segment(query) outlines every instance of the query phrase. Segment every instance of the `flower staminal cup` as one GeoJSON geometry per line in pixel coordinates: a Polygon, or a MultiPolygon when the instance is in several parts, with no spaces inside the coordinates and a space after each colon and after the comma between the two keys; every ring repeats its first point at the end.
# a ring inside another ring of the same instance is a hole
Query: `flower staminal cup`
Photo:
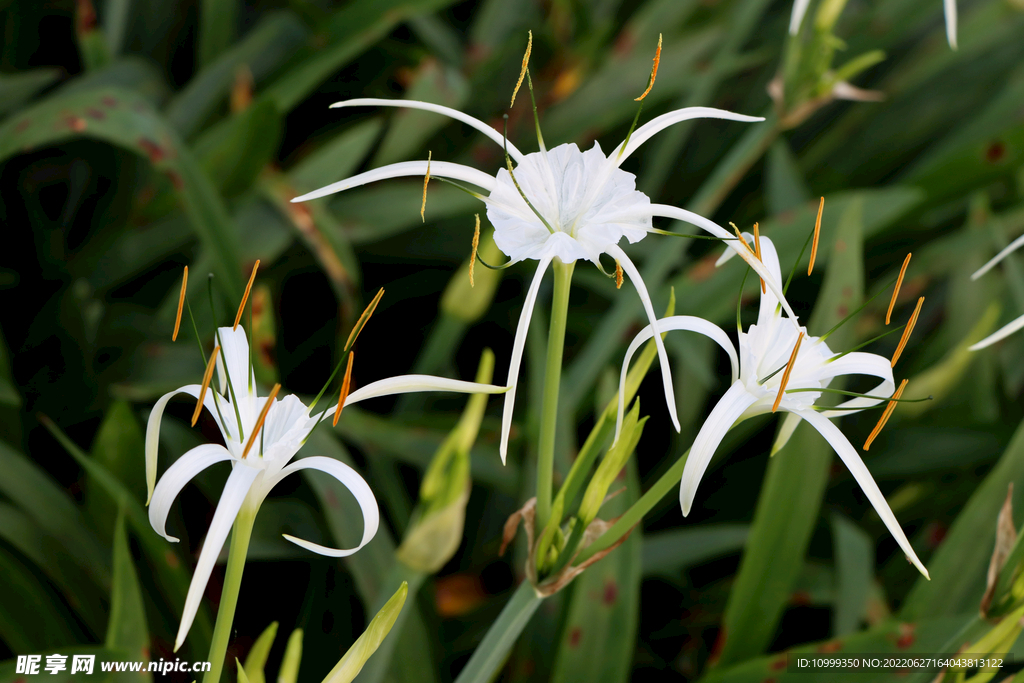
{"type": "MultiPolygon", "coordinates": [[[[229,532],[233,529],[227,571],[208,661],[213,664],[206,681],[218,681],[225,653],[253,521],[260,505],[275,485],[289,475],[307,468],[333,476],[351,491],[363,514],[363,534],[358,547],[347,549],[331,548],[286,535],[285,539],[317,554],[340,558],[356,552],[373,538],[379,525],[379,511],[372,490],[355,470],[330,457],[314,456],[292,461],[314,428],[344,406],[375,397],[418,391],[450,391],[470,393],[504,393],[503,387],[422,375],[400,376],[379,380],[348,394],[348,381],[344,381],[338,405],[313,415],[318,398],[308,407],[294,394],[278,399],[279,384],[265,397],[259,396],[245,330],[230,326],[216,329],[217,347],[208,362],[211,370],[216,366],[216,388],[208,375],[202,385],[186,385],[159,398],[149,416],[145,441],[146,473],[150,522],[156,532],[171,542],[179,541],[166,531],[166,520],[173,501],[189,481],[215,463],[230,462],[232,468],[213,517],[189,587],[174,648],[180,648],[190,628],[211,573],[229,532]],[[225,445],[203,444],[181,455],[157,481],[157,457],[162,416],[169,400],[182,392],[199,400],[199,409],[206,408],[222,436],[225,445]]],[[[344,350],[342,364],[381,295],[382,289],[356,324],[344,350]]]]}
{"type": "MultiPolygon", "coordinates": [[[[777,411],[789,412],[794,419],[785,422],[781,433],[790,435],[800,419],[807,421],[827,440],[846,465],[885,524],[910,561],[927,577],[927,571],[916,555],[885,499],[856,450],[830,419],[876,406],[888,401],[893,405],[900,399],[895,390],[891,361],[879,355],[864,352],[834,353],[822,338],[807,335],[806,329],[784,320],[777,296],[770,290],[761,295],[758,319],[746,332],[738,331],[738,352],[723,330],[708,321],[688,316],[674,316],[660,321],[662,331],[687,330],[701,333],[713,340],[727,352],[732,366],[732,384],[711,412],[695,438],[682,472],[679,497],[683,514],[688,516],[700,481],[725,434],[737,423],[749,417],[777,411]],[[814,404],[835,377],[850,374],[875,376],[882,381],[868,394],[860,395],[832,408],[823,408],[814,404]]],[[[781,278],[778,256],[771,240],[763,235],[760,239],[763,260],[774,279],[781,278]]],[[[654,332],[648,326],[629,345],[623,367],[622,378],[633,354],[654,332]]],[[[620,388],[620,426],[623,402],[620,388]]],[[[780,434],[780,441],[789,438],[780,434]]]]}
{"type": "MultiPolygon", "coordinates": [[[[518,377],[527,331],[542,279],[549,266],[569,268],[579,260],[589,261],[604,272],[600,259],[603,254],[612,258],[634,285],[652,327],[659,327],[650,297],[639,271],[619,244],[623,238],[634,244],[651,232],[665,233],[652,227],[654,216],[690,222],[723,240],[765,280],[766,286],[778,296],[787,312],[793,314],[782,293],[781,285],[749,250],[738,244],[728,230],[708,219],[680,208],[652,203],[646,195],[636,190],[635,176],[621,168],[622,163],[655,134],[676,123],[698,118],[713,118],[744,122],[758,122],[764,119],[706,107],[690,107],[666,113],[633,130],[607,156],[597,141],[585,152],[570,142],[547,150],[537,122],[539,151],[525,154],[487,124],[458,110],[425,102],[366,98],[334,103],[331,108],[363,106],[403,107],[440,113],[471,126],[504,148],[508,164],[491,175],[463,165],[431,160],[429,167],[430,178],[473,184],[487,194],[466,190],[485,203],[488,217],[494,228],[494,242],[510,260],[506,265],[532,259],[539,262],[527,292],[516,331],[508,375],[499,454],[505,461],[518,377]]],[[[391,164],[329,185],[292,201],[306,201],[386,178],[426,175],[428,167],[424,160],[391,164]]],[[[655,334],[666,400],[673,424],[679,429],[669,365],[660,334],[655,334]]],[[[533,96],[526,58],[522,73],[533,96]]],[[[657,56],[647,88],[652,87],[657,67],[657,56]]],[[[563,293],[556,273],[556,302],[563,293]]],[[[544,514],[543,494],[537,508],[544,514]]]]}

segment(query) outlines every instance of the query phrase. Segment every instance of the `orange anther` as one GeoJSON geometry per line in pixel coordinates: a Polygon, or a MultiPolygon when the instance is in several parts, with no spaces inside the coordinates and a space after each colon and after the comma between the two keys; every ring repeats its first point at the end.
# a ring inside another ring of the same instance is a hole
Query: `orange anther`
{"type": "Polygon", "coordinates": [[[205,396],[211,382],[214,368],[215,368],[217,356],[220,350],[220,346],[216,346],[208,361],[203,378],[200,393],[191,421],[191,426],[195,426],[203,407],[205,396]]]}
{"type": "Polygon", "coordinates": [[[905,347],[912,331],[916,323],[925,297],[920,297],[917,303],[914,311],[904,330],[896,351],[893,356],[891,362],[891,367],[894,367],[905,347]]]}
{"type": "Polygon", "coordinates": [[[184,268],[183,277],[177,310],[175,323],[171,341],[175,341],[179,331],[182,314],[186,296],[188,273],[187,264],[184,268]]]}
{"type": "Polygon", "coordinates": [[[263,425],[270,408],[271,408],[281,387],[281,384],[275,384],[265,402],[259,416],[254,428],[250,435],[242,454],[242,458],[244,459],[252,447],[259,432],[263,425]]]}
{"type": "Polygon", "coordinates": [[[808,277],[812,273],[816,258],[816,254],[818,249],[820,232],[824,201],[823,195],[820,200],[815,226],[812,243],[812,248],[808,270],[808,277]]]}
{"type": "Polygon", "coordinates": [[[889,305],[886,316],[886,325],[890,324],[891,315],[907,270],[909,263],[911,259],[912,253],[908,253],[902,265],[889,305]]]}
{"type": "Polygon", "coordinates": [[[333,420],[333,426],[337,425],[346,400],[349,394],[351,383],[351,375],[354,359],[354,353],[350,351],[347,361],[347,366],[343,380],[336,411],[333,420]]]}
{"type": "Polygon", "coordinates": [[[794,365],[804,336],[803,331],[799,335],[781,380],[778,393],[772,408],[773,413],[777,411],[783,396],[790,377],[791,372],[794,365]]]}
{"type": "Polygon", "coordinates": [[[255,279],[260,262],[261,260],[257,259],[252,270],[251,275],[245,290],[233,324],[233,330],[237,329],[243,313],[255,279]]]}

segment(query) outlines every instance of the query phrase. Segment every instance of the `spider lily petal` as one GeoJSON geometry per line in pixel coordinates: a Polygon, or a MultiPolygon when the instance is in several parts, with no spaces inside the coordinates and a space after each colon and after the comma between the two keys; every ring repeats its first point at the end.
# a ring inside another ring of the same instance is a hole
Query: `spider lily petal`
{"type": "MultiPolygon", "coordinates": [[[[835,376],[855,374],[875,376],[883,380],[876,387],[866,393],[869,395],[889,397],[896,389],[890,361],[876,354],[860,352],[852,352],[834,361],[830,361],[823,365],[818,376],[827,384],[835,376]]],[[[846,415],[852,408],[863,409],[873,407],[885,401],[879,398],[857,397],[839,404],[835,410],[820,411],[820,414],[828,418],[846,415]]]]}
{"type": "Polygon", "coordinates": [[[305,469],[314,469],[330,475],[346,486],[356,499],[363,516],[363,533],[359,546],[349,549],[340,549],[330,548],[285,534],[284,538],[297,545],[318,554],[333,557],[345,557],[357,552],[373,538],[379,526],[379,510],[373,493],[362,477],[347,465],[331,458],[320,456],[302,458],[288,465],[272,478],[269,487],[274,485],[290,474],[305,469]]]}
{"type": "MultiPolygon", "coordinates": [[[[428,161],[409,161],[391,164],[380,168],[371,170],[331,184],[290,200],[295,203],[318,198],[384,179],[409,176],[422,177],[427,173],[428,161]]],[[[431,176],[463,181],[485,189],[489,192],[494,190],[495,179],[485,173],[461,164],[439,161],[430,161],[429,165],[431,176]]]]}
{"type": "Polygon", "coordinates": [[[952,49],[957,50],[957,9],[956,0],[943,0],[946,29],[948,43],[952,49]]]}
{"type": "Polygon", "coordinates": [[[1006,247],[1002,249],[999,253],[974,273],[972,274],[971,279],[976,280],[985,274],[1009,255],[1024,245],[1024,235],[1017,238],[1006,247]]]}
{"type": "Polygon", "coordinates": [[[804,410],[797,413],[814,427],[829,443],[845,464],[892,535],[908,558],[926,578],[930,578],[927,570],[918,558],[880,490],[856,450],[838,428],[829,419],[813,410],[804,410]]]}
{"type": "Polygon", "coordinates": [[[212,520],[200,554],[186,598],[182,618],[176,638],[175,651],[181,646],[197,613],[198,607],[219,554],[237,516],[256,479],[263,473],[263,469],[251,466],[245,461],[236,461],[226,483],[212,520]]]}
{"type": "MultiPolygon", "coordinates": [[[[198,400],[200,393],[201,385],[196,384],[184,386],[162,396],[158,399],[150,413],[148,420],[145,441],[145,463],[147,487],[147,506],[152,501],[157,478],[157,460],[159,444],[159,434],[163,414],[170,399],[179,394],[184,393],[189,395],[198,400]]],[[[214,392],[208,392],[204,398],[204,406],[217,422],[219,428],[223,431],[225,427],[220,424],[215,407],[214,392]]]]}
{"type": "Polygon", "coordinates": [[[1003,339],[1024,327],[1024,316],[1021,316],[994,333],[980,341],[969,347],[970,351],[980,350],[989,346],[1003,339]]]}
{"type": "Polygon", "coordinates": [[[203,444],[190,450],[177,459],[166,471],[156,487],[149,505],[149,520],[154,530],[168,541],[177,543],[179,539],[168,534],[165,529],[166,521],[170,508],[180,491],[198,474],[214,464],[232,459],[230,452],[222,446],[215,444],[203,444]]]}
{"type": "MultiPolygon", "coordinates": [[[[739,370],[739,361],[733,344],[726,333],[718,326],[704,319],[693,316],[673,316],[660,319],[657,324],[662,333],[680,330],[700,333],[716,342],[729,356],[732,372],[731,382],[737,382],[739,370]]],[[[624,412],[626,377],[631,359],[640,346],[654,335],[652,327],[648,325],[640,331],[632,341],[627,349],[620,374],[620,385],[617,422],[614,441],[617,441],[621,430],[624,412]]]]}
{"type": "Polygon", "coordinates": [[[523,155],[511,142],[506,140],[499,132],[484,122],[463,112],[441,105],[415,100],[394,100],[375,98],[359,98],[350,100],[342,101],[331,104],[329,108],[341,108],[361,106],[376,106],[417,109],[441,114],[466,124],[487,136],[500,146],[507,150],[509,155],[518,163],[522,161],[523,155]]]}
{"type": "Polygon", "coordinates": [[[709,107],[687,107],[662,114],[636,129],[629,138],[628,143],[622,153],[616,160],[619,165],[651,137],[674,124],[698,118],[713,118],[744,122],[761,122],[766,120],[762,117],[749,116],[709,107]]]}
{"type": "MultiPolygon", "coordinates": [[[[452,379],[427,375],[402,375],[376,381],[350,393],[345,402],[346,406],[371,398],[415,392],[432,391],[445,391],[465,393],[484,393],[491,394],[506,393],[506,387],[452,379]]],[[[332,413],[329,409],[328,416],[332,413]]]]}

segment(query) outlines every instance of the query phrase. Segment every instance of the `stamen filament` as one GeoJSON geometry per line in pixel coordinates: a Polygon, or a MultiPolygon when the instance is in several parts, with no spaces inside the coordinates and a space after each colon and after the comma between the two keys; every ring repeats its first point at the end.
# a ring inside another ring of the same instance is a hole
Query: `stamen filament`
{"type": "Polygon", "coordinates": [[[477,257],[480,234],[480,221],[479,214],[475,214],[475,225],[474,234],[472,240],[472,247],[471,258],[469,266],[469,279],[471,287],[475,287],[474,276],[474,268],[477,257]]]}
{"type": "Polygon", "coordinates": [[[916,323],[925,297],[920,297],[913,313],[907,324],[895,353],[894,354],[891,363],[891,367],[894,367],[905,347],[909,339],[911,333],[916,323]]]}
{"type": "Polygon", "coordinates": [[[270,408],[271,408],[281,387],[280,383],[276,383],[272,389],[264,404],[254,428],[250,435],[242,454],[242,459],[246,458],[254,443],[256,435],[260,432],[270,408]]]}
{"type": "Polygon", "coordinates": [[[260,262],[258,258],[254,265],[254,266],[235,317],[232,330],[236,330],[239,324],[254,282],[260,262]]]}
{"type": "Polygon", "coordinates": [[[354,352],[349,351],[347,365],[341,388],[337,408],[333,420],[333,426],[337,426],[341,413],[350,390],[352,369],[354,360],[354,352]]]}
{"type": "MultiPolygon", "coordinates": [[[[352,329],[342,352],[343,357],[349,353],[357,338],[363,328],[376,308],[384,293],[384,289],[382,287],[357,320],[352,329]]],[[[320,391],[310,404],[308,411],[311,413],[313,408],[323,395],[341,367],[344,360],[338,363],[320,391]]]]}
{"type": "Polygon", "coordinates": [[[821,341],[825,341],[829,336],[863,310],[869,304],[883,293],[895,280],[893,280],[865,301],[857,308],[851,312],[844,318],[823,335],[820,337],[821,341]]]}
{"type": "Polygon", "coordinates": [[[210,358],[204,373],[199,397],[191,419],[191,426],[195,426],[203,407],[205,396],[210,384],[215,366],[217,354],[221,348],[218,345],[214,350],[210,358]]]}
{"type": "Polygon", "coordinates": [[[899,274],[896,283],[887,311],[885,324],[888,325],[890,323],[891,315],[899,293],[908,266],[911,259],[912,253],[908,253],[903,263],[899,274]]]}
{"type": "Polygon", "coordinates": [[[184,268],[183,277],[177,310],[174,328],[172,335],[172,342],[176,340],[179,330],[183,309],[186,297],[186,292],[188,276],[188,268],[187,264],[184,268]]]}
{"type": "Polygon", "coordinates": [[[736,238],[730,237],[725,238],[712,235],[697,235],[681,233],[677,233],[665,230],[654,228],[647,228],[647,232],[649,233],[667,236],[709,240],[725,242],[728,241],[735,241],[736,238]]]}
{"type": "Polygon", "coordinates": [[[652,69],[648,84],[644,92],[637,98],[633,101],[641,102],[647,96],[653,87],[660,62],[662,47],[662,34],[659,32],[659,38],[652,69]]]}
{"type": "Polygon", "coordinates": [[[527,71],[529,58],[532,50],[532,29],[528,33],[528,43],[522,62],[521,72],[511,98],[510,108],[513,108],[518,91],[521,86],[527,71]]]}
{"type": "Polygon", "coordinates": [[[865,347],[885,337],[896,333],[905,328],[905,324],[894,328],[847,350],[837,354],[824,362],[829,363],[835,361],[843,357],[848,354],[865,347]]]}
{"type": "Polygon", "coordinates": [[[748,250],[752,254],[756,255],[755,251],[747,242],[739,230],[735,223],[730,222],[730,225],[733,227],[737,237],[741,242],[748,250]]]}
{"type": "Polygon", "coordinates": [[[623,282],[623,271],[621,265],[617,259],[616,262],[615,279],[616,285],[616,289],[621,289],[623,282]]]}
{"type": "Polygon", "coordinates": [[[792,369],[795,364],[799,349],[801,345],[804,333],[800,332],[779,386],[779,390],[771,411],[776,412],[785,392],[785,388],[789,380],[792,369]]]}
{"type": "Polygon", "coordinates": [[[812,248],[808,268],[808,275],[809,277],[812,273],[815,262],[819,243],[820,229],[822,217],[824,201],[823,195],[820,200],[819,207],[814,228],[812,248]]]}
{"type": "MultiPolygon", "coordinates": [[[[755,255],[758,260],[762,262],[760,241],[759,236],[759,225],[756,221],[753,227],[755,246],[755,255]]],[[[761,287],[762,294],[766,294],[766,286],[763,278],[759,278],[761,287]]]]}
{"type": "Polygon", "coordinates": [[[432,154],[432,151],[428,150],[428,156],[426,173],[424,178],[422,196],[421,208],[420,212],[421,218],[421,222],[425,222],[425,210],[427,195],[427,188],[430,177],[430,166],[432,154]]]}
{"type": "Polygon", "coordinates": [[[868,437],[863,446],[863,450],[868,451],[871,445],[886,423],[893,412],[908,382],[908,379],[903,379],[899,387],[894,394],[878,422],[868,437]]]}

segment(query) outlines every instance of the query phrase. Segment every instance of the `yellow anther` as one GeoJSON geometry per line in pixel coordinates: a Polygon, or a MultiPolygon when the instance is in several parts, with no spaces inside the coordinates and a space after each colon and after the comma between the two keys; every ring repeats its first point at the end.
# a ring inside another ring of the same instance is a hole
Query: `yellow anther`
{"type": "Polygon", "coordinates": [[[744,247],[746,247],[751,254],[755,254],[754,250],[747,242],[739,230],[735,223],[731,222],[729,224],[732,226],[737,237],[744,247]]]}
{"type": "Polygon", "coordinates": [[[243,313],[255,279],[260,262],[258,258],[255,263],[249,280],[245,290],[239,307],[237,311],[233,326],[233,330],[237,329],[243,313]]]}
{"type": "Polygon", "coordinates": [[[623,271],[621,265],[617,259],[616,262],[615,280],[617,289],[621,289],[623,282],[623,271]]]}
{"type": "Polygon", "coordinates": [[[469,280],[472,288],[475,286],[474,277],[474,268],[479,246],[480,232],[480,221],[479,214],[475,214],[475,225],[474,234],[472,240],[472,247],[471,260],[469,266],[469,280]]]}
{"type": "Polygon", "coordinates": [[[195,426],[203,407],[205,396],[211,382],[214,368],[215,368],[217,356],[220,350],[220,346],[216,346],[208,361],[203,378],[200,393],[191,421],[191,426],[195,426]]]}
{"type": "MultiPolygon", "coordinates": [[[[758,260],[763,262],[762,260],[759,233],[759,225],[756,221],[753,227],[755,246],[755,255],[758,260]]],[[[766,293],[766,286],[763,278],[759,278],[762,294],[766,293]]]]}
{"type": "Polygon", "coordinates": [[[914,311],[905,329],[891,361],[891,367],[894,367],[905,347],[912,331],[916,323],[925,297],[920,297],[917,303],[914,311]]]}
{"type": "Polygon", "coordinates": [[[886,325],[890,324],[891,315],[907,270],[912,254],[908,253],[902,265],[889,305],[886,316],[886,325]]]}
{"type": "Polygon", "coordinates": [[[655,56],[653,62],[652,72],[651,73],[648,84],[644,92],[637,98],[633,101],[641,101],[648,95],[652,88],[654,83],[659,65],[662,47],[662,36],[659,32],[659,38],[655,56]]]}
{"type": "Polygon", "coordinates": [[[242,459],[246,458],[247,454],[251,449],[263,425],[270,408],[272,406],[281,387],[281,384],[275,384],[265,402],[259,416],[254,428],[250,435],[242,454],[242,459]]]}
{"type": "Polygon", "coordinates": [[[528,33],[528,43],[522,62],[521,71],[511,99],[510,109],[514,106],[515,99],[525,77],[528,67],[528,63],[532,48],[532,29],[528,33]]]}
{"type": "Polygon", "coordinates": [[[422,198],[420,214],[421,214],[421,222],[425,222],[425,210],[427,195],[427,188],[430,177],[430,167],[432,152],[428,150],[428,155],[427,168],[423,184],[422,198]]]}
{"type": "Polygon", "coordinates": [[[354,343],[359,333],[371,316],[384,293],[384,289],[382,287],[379,291],[368,305],[354,325],[345,345],[345,349],[349,350],[354,343]]]}
{"type": "Polygon", "coordinates": [[[821,223],[824,203],[824,197],[822,196],[820,200],[819,207],[816,219],[812,243],[812,247],[808,269],[808,277],[812,273],[816,258],[816,254],[818,249],[821,223]]]}
{"type": "Polygon", "coordinates": [[[782,377],[777,396],[773,404],[772,413],[776,412],[780,404],[790,377],[791,372],[794,365],[804,336],[802,331],[798,337],[790,358],[782,377]]]}
{"type": "Polygon", "coordinates": [[[351,376],[354,359],[354,352],[350,351],[347,362],[347,365],[341,388],[337,408],[333,420],[333,426],[337,425],[346,400],[349,394],[351,383],[351,376]]]}
{"type": "Polygon", "coordinates": [[[176,318],[172,338],[172,342],[175,341],[179,331],[182,314],[186,296],[188,273],[187,264],[184,268],[183,277],[177,310],[176,318]]]}
{"type": "Polygon", "coordinates": [[[894,394],[885,409],[881,417],[863,445],[863,450],[867,451],[890,417],[903,393],[905,388],[908,383],[908,379],[903,379],[899,387],[894,394]]]}

